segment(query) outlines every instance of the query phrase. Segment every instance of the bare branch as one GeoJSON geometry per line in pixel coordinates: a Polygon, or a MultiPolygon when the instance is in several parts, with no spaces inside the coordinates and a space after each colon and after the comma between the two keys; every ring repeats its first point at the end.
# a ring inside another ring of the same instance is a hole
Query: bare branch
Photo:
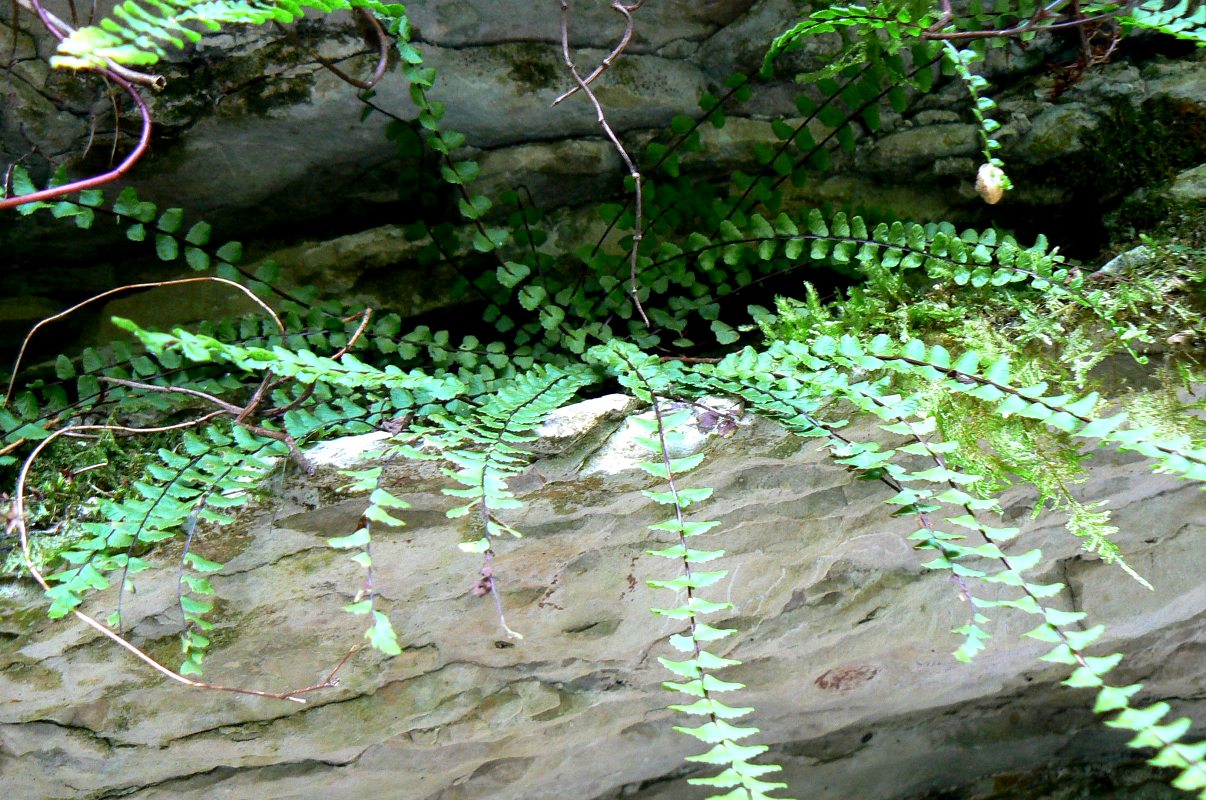
{"type": "Polygon", "coordinates": [[[4,404],[8,403],[11,399],[17,375],[29,343],[37,332],[45,325],[64,318],[84,307],[104,298],[127,291],[202,282],[217,282],[233,287],[244,294],[272,318],[283,335],[286,331],[284,324],[274,310],[246,287],[233,281],[213,276],[189,278],[134,284],[114,288],[93,296],[63,311],[42,320],[33,326],[24,339],[18,353],[4,399],[4,404]]]}
{"type": "MultiPolygon", "coordinates": [[[[641,175],[632,159],[607,121],[603,108],[594,93],[578,71],[573,61],[569,45],[568,24],[569,5],[568,0],[560,0],[561,16],[562,51],[565,63],[579,87],[595,108],[599,125],[617,150],[633,179],[635,191],[633,242],[630,252],[630,294],[636,309],[647,327],[651,324],[639,299],[638,284],[638,256],[642,234],[642,214],[643,204],[641,175]]],[[[617,0],[613,0],[612,7],[624,15],[627,21],[626,31],[631,32],[631,8],[638,8],[641,3],[636,3],[630,8],[617,0]]]]}
{"type": "MultiPolygon", "coordinates": [[[[582,83],[589,85],[613,64],[622,52],[627,48],[634,31],[633,21],[631,13],[640,7],[645,0],[626,6],[617,0],[613,0],[612,8],[621,12],[625,17],[625,30],[619,42],[616,46],[592,73],[583,79],[582,83]]],[[[583,87],[575,86],[558,96],[550,105],[555,106],[577,93],[583,87]]]]}
{"type": "Polygon", "coordinates": [[[168,386],[162,386],[106,376],[101,376],[97,379],[106,383],[133,388],[155,393],[176,394],[197,397],[218,406],[223,411],[237,415],[244,412],[244,408],[230,403],[208,393],[184,387],[168,386]]]}
{"type": "Polygon", "coordinates": [[[152,129],[151,115],[145,102],[133,85],[113,71],[107,69],[98,71],[99,74],[113,81],[123,88],[134,100],[142,120],[142,128],[138,143],[135,147],[118,166],[102,174],[24,195],[0,199],[0,211],[5,210],[33,202],[49,200],[100,186],[115,181],[127,173],[141,158],[149,146],[152,129]]]}

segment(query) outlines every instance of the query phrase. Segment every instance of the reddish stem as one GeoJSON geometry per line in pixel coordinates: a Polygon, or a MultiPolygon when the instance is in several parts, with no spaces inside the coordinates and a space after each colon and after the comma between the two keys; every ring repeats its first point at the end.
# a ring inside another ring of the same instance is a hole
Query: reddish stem
{"type": "Polygon", "coordinates": [[[152,128],[152,122],[149,110],[144,100],[130,82],[108,69],[104,69],[97,72],[118,84],[134,99],[142,119],[142,129],[138,144],[130,154],[116,167],[105,173],[25,195],[0,199],[0,211],[30,203],[49,200],[100,186],[115,181],[127,173],[142,157],[149,146],[152,128]]]}

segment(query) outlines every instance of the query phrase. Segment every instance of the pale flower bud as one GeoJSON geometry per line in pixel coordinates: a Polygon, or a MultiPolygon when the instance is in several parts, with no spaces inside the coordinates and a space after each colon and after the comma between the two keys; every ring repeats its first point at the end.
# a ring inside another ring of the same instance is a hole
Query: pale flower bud
{"type": "Polygon", "coordinates": [[[986,163],[980,166],[977,174],[976,185],[976,191],[987,204],[997,204],[1004,195],[1006,179],[1004,172],[997,166],[986,163]]]}

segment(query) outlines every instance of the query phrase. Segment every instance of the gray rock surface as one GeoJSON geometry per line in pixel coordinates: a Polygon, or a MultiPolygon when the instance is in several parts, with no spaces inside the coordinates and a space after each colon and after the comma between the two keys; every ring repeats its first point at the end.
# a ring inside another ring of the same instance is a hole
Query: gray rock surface
{"type": "Polygon", "coordinates": [[[1206,163],[1184,171],[1178,174],[1168,192],[1171,199],[1178,203],[1193,204],[1201,204],[1206,203],[1206,163]]]}
{"type": "MultiPolygon", "coordinates": [[[[189,210],[226,226],[231,235],[381,203],[390,191],[394,147],[382,136],[380,115],[362,123],[356,91],[317,64],[313,52],[336,61],[350,74],[370,73],[376,59],[348,17],[338,15],[305,21],[290,39],[273,29],[230,29],[160,65],[169,82],[166,92],[150,97],[160,133],[153,151],[130,179],[151,199],[186,204],[189,210]]],[[[446,104],[445,127],[461,131],[482,159],[488,191],[528,181],[542,206],[579,203],[618,191],[619,163],[600,134],[594,111],[582,96],[550,109],[550,101],[572,84],[559,53],[559,17],[554,4],[460,0],[408,3],[417,45],[439,76],[432,96],[446,104]]],[[[641,7],[630,51],[597,82],[611,125],[631,142],[664,128],[674,114],[698,115],[696,103],[703,90],[718,91],[731,71],[756,67],[770,39],[798,18],[798,10],[785,0],[698,3],[675,0],[641,7]]],[[[1075,151],[1084,132],[1095,130],[1112,102],[1140,105],[1160,96],[1201,107],[1206,66],[1200,57],[1136,66],[1121,61],[1094,72],[1053,101],[1050,78],[991,93],[1001,101],[1006,164],[1040,166],[1075,151]]],[[[0,49],[16,53],[11,76],[1,87],[9,111],[0,118],[0,156],[6,162],[29,156],[35,142],[41,155],[88,169],[112,143],[111,103],[92,82],[46,67],[52,44],[24,14],[15,40],[8,7],[0,9],[0,49]]],[[[851,202],[879,204],[884,184],[927,182],[948,206],[971,205],[975,165],[963,163],[979,150],[962,87],[955,85],[912,110],[905,129],[885,107],[883,128],[861,146],[867,156],[852,163],[867,183],[851,202]],[[961,178],[967,192],[948,191],[961,178]]],[[[784,57],[781,80],[758,86],[754,99],[732,111],[736,122],[757,122],[761,141],[774,141],[765,120],[794,115],[792,70],[819,67],[834,43],[819,38],[807,50],[784,57]]],[[[622,30],[621,18],[600,2],[572,5],[571,39],[583,70],[601,60],[622,30]]],[[[752,163],[748,131],[694,159],[722,172],[752,163]]],[[[408,120],[416,114],[397,66],[393,65],[372,102],[408,120]]],[[[994,79],[1029,63],[1022,59],[989,67],[994,79]]]]}
{"type": "MultiPolygon", "coordinates": [[[[699,743],[675,733],[657,655],[671,655],[665,639],[677,626],[648,612],[668,599],[643,581],[667,575],[668,563],[643,554],[660,540],[646,528],[660,513],[639,491],[657,483],[623,459],[633,400],[608,396],[565,410],[547,422],[534,464],[512,484],[526,506],[505,516],[526,538],[499,543],[495,566],[510,625],[526,637],[519,642],[502,635],[491,602],[470,595],[480,562],[455,546],[472,533],[442,513],[454,503],[436,463],[391,463],[386,482],[412,505],[405,528],[374,533],[375,589],[405,648],[392,660],[363,650],[343,668],[340,687],[313,694],[307,705],[192,690],[168,683],[78,624],[49,621],[29,583],[8,583],[0,596],[0,776],[9,798],[200,798],[494,800],[686,800],[703,794],[680,779],[699,743]]],[[[735,700],[758,708],[756,723],[801,799],[905,798],[961,785],[1006,787],[1037,766],[1077,764],[1091,778],[1104,762],[1125,759],[1124,736],[1093,719],[1089,692],[1062,688],[1063,668],[1035,660],[1043,645],[1018,638],[1033,619],[995,614],[992,645],[970,667],[953,661],[951,628],[964,622],[969,611],[946,576],[926,572],[904,538],[916,525],[888,515],[881,484],[856,480],[774,424],[749,417],[727,426],[701,411],[693,445],[708,456],[688,482],[717,488],[698,512],[723,523],[703,546],[725,548],[729,577],[712,594],[736,605],[728,621],[741,630],[720,651],[745,662],[723,676],[749,685],[735,700]]],[[[194,549],[227,565],[214,579],[220,612],[207,679],[273,690],[313,684],[360,641],[361,619],[339,611],[363,585],[363,571],[324,539],[352,532],[367,501],[331,491],[346,480],[335,471],[378,444],[376,438],[332,443],[310,454],[323,464],[314,478],[290,478],[272,503],[244,515],[233,529],[201,534],[194,549]]],[[[1131,458],[1103,451],[1093,458],[1093,479],[1077,493],[1112,507],[1130,563],[1157,586],[1151,593],[1115,569],[1083,555],[1056,519],[1029,520],[1031,495],[1007,493],[1007,515],[1024,528],[1018,547],[1042,546],[1048,559],[1035,578],[1068,582],[1072,591],[1058,602],[1109,626],[1100,651],[1128,653],[1118,678],[1145,682],[1144,699],[1169,698],[1177,711],[1204,720],[1206,625],[1206,517],[1199,487],[1154,474],[1131,458]]],[[[125,612],[132,640],[172,664],[178,657],[173,545],[151,555],[166,570],[140,575],[125,612]]],[[[103,617],[116,598],[110,591],[90,602],[103,617]]],[[[1142,787],[1154,785],[1150,771],[1117,780],[1142,787]]],[[[877,435],[856,425],[851,436],[877,435]]]]}

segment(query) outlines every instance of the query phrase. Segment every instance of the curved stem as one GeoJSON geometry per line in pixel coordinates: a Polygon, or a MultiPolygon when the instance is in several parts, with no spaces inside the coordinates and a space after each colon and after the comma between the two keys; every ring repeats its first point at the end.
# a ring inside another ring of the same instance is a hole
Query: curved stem
{"type": "MultiPolygon", "coordinates": [[[[643,235],[642,220],[642,177],[634,162],[607,121],[601,104],[574,64],[569,45],[568,26],[569,0],[561,0],[561,37],[564,62],[580,88],[595,108],[598,123],[621,157],[634,182],[634,224],[630,254],[630,296],[646,327],[650,327],[651,323],[640,301],[638,279],[638,253],[643,235]]],[[[617,0],[613,0],[612,7],[624,15],[627,21],[624,44],[631,34],[631,10],[640,6],[639,2],[630,8],[617,0]]]]}
{"type": "MultiPolygon", "coordinates": [[[[321,683],[279,693],[216,684],[192,680],[163,665],[142,650],[95,619],[77,609],[72,609],[72,615],[108,639],[116,643],[168,679],[195,688],[285,700],[303,704],[308,701],[298,695],[338,685],[333,677],[355,650],[346,655],[321,683]]],[[[92,430],[122,431],[137,433],[156,432],[194,426],[202,420],[192,420],[178,425],[142,429],[103,425],[70,426],[59,430],[39,442],[22,466],[18,477],[9,529],[18,532],[23,562],[30,575],[45,590],[50,591],[51,585],[33,563],[25,520],[25,494],[30,470],[34,462],[44,449],[57,438],[69,432],[92,430]]]]}
{"type": "Polygon", "coordinates": [[[277,314],[262,300],[256,296],[246,287],[233,281],[218,277],[207,276],[134,284],[114,288],[93,296],[67,309],[44,319],[34,325],[24,339],[18,353],[9,381],[4,400],[5,406],[10,401],[23,358],[29,343],[33,337],[43,326],[68,316],[78,310],[101,299],[126,291],[202,282],[216,282],[230,286],[240,291],[267,313],[274,320],[283,337],[287,332],[284,324],[277,314]]]}
{"type": "Polygon", "coordinates": [[[152,122],[150,112],[144,100],[131,83],[111,69],[98,70],[98,73],[118,84],[133,98],[141,116],[142,128],[138,144],[117,167],[102,174],[24,195],[0,199],[0,211],[35,202],[45,201],[93,188],[115,181],[127,173],[144,155],[149,145],[152,129],[152,122]]]}

